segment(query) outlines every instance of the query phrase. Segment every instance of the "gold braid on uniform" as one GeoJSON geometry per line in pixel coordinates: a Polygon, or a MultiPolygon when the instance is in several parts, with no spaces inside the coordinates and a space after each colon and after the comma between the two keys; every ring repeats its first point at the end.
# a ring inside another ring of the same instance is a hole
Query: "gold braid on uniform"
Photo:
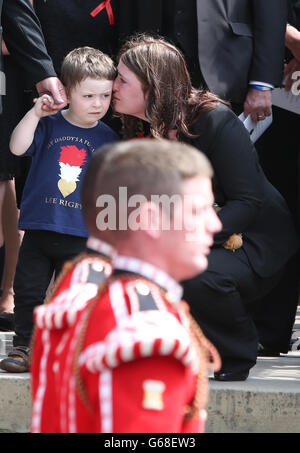
{"type": "Polygon", "coordinates": [[[208,400],[208,370],[218,371],[221,367],[221,358],[216,348],[205,336],[197,323],[190,313],[189,307],[186,302],[182,302],[184,308],[190,324],[190,332],[193,342],[198,354],[200,368],[197,377],[197,382],[196,391],[192,403],[185,407],[185,412],[184,417],[187,422],[198,415],[200,410],[206,407],[208,400]]]}

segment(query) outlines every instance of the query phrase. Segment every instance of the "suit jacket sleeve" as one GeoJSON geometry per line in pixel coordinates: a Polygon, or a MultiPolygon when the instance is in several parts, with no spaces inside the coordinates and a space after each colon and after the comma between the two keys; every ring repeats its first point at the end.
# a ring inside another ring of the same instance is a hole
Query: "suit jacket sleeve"
{"type": "Polygon", "coordinates": [[[26,72],[29,77],[29,83],[33,85],[42,80],[50,76],[56,76],[51,59],[46,50],[44,39],[39,22],[29,1],[25,0],[3,0],[2,16],[3,36],[8,49],[11,55],[26,72]]]}
{"type": "Polygon", "coordinates": [[[290,3],[289,13],[288,20],[289,23],[298,29],[300,29],[300,0],[291,0],[290,3]]]}
{"type": "Polygon", "coordinates": [[[214,172],[214,189],[216,202],[222,206],[219,216],[223,226],[222,231],[215,236],[215,245],[221,245],[234,233],[245,233],[255,220],[261,208],[263,197],[263,174],[258,162],[257,154],[250,140],[249,135],[241,122],[231,110],[223,105],[211,111],[203,114],[198,123],[196,132],[201,134],[196,141],[196,147],[204,152],[211,161],[214,172]]]}
{"type": "Polygon", "coordinates": [[[275,86],[281,86],[283,73],[283,67],[285,48],[285,33],[288,14],[288,5],[287,0],[272,0],[272,2],[257,0],[253,0],[253,22],[254,48],[252,64],[250,69],[249,80],[259,81],[273,84],[275,86]]]}

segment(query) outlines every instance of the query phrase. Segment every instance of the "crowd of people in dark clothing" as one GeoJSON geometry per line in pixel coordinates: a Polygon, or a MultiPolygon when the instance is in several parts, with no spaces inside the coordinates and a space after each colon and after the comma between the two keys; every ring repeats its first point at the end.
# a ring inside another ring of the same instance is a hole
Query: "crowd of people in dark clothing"
{"type": "MultiPolygon", "coordinates": [[[[215,379],[225,381],[246,380],[258,356],[278,356],[289,352],[299,297],[300,258],[299,239],[299,114],[272,105],[272,91],[276,88],[291,88],[292,76],[300,67],[300,4],[297,0],[274,0],[270,2],[259,0],[112,0],[108,1],[86,0],[58,1],[2,0],[2,70],[6,77],[6,94],[2,98],[0,154],[0,184],[2,288],[0,303],[0,329],[15,331],[13,352],[0,363],[0,369],[12,372],[28,372],[34,308],[44,302],[53,272],[57,278],[64,263],[85,250],[88,232],[82,228],[77,229],[80,199],[70,201],[70,182],[59,183],[58,172],[64,182],[64,166],[72,164],[65,157],[74,140],[65,140],[58,145],[66,152],[57,164],[55,184],[60,191],[60,199],[35,187],[35,176],[41,171],[32,165],[39,149],[50,148],[55,138],[81,136],[74,126],[94,129],[95,122],[81,123],[74,114],[72,92],[65,79],[67,60],[75,49],[98,49],[109,59],[114,77],[100,76],[109,85],[101,87],[112,101],[98,119],[104,117],[99,142],[90,133],[88,140],[96,148],[105,143],[142,137],[175,140],[192,145],[206,155],[213,168],[213,191],[223,229],[215,234],[206,269],[201,274],[181,282],[191,313],[206,336],[218,350],[222,360],[222,369],[214,374],[215,379]],[[27,148],[11,152],[15,128],[30,112],[37,112],[37,98],[41,100],[38,120],[27,148]],[[238,117],[242,112],[256,123],[272,115],[272,123],[253,146],[246,129],[238,117]],[[47,220],[46,210],[50,204],[63,206],[74,229],[56,227],[56,221],[47,220]],[[232,234],[241,234],[243,244],[233,251],[223,246],[232,234]],[[48,117],[50,109],[52,115],[60,115],[61,126],[56,120],[54,133],[48,117]],[[39,257],[33,257],[32,245],[39,250],[39,257]],[[42,266],[42,258],[50,263],[42,266]]],[[[88,148],[86,133],[76,151],[88,148]]],[[[44,168],[41,178],[47,179],[50,165],[44,168]]],[[[88,55],[82,64],[87,68],[93,57],[88,55]]]]}

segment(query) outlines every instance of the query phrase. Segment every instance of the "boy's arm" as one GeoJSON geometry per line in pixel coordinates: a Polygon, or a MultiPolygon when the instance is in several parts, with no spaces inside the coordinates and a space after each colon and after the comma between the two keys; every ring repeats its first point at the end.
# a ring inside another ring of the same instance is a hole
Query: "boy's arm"
{"type": "Polygon", "coordinates": [[[57,113],[58,110],[52,109],[53,101],[51,97],[47,95],[43,95],[43,96],[35,100],[35,104],[33,108],[29,110],[13,131],[10,141],[10,149],[13,154],[18,156],[22,155],[26,152],[33,142],[35,132],[39,122],[42,117],[57,113]],[[46,112],[43,107],[48,109],[46,112]]]}
{"type": "Polygon", "coordinates": [[[23,118],[18,124],[14,130],[11,137],[10,144],[10,149],[13,154],[19,156],[25,153],[32,143],[36,129],[40,119],[35,113],[35,112],[33,107],[23,118]]]}

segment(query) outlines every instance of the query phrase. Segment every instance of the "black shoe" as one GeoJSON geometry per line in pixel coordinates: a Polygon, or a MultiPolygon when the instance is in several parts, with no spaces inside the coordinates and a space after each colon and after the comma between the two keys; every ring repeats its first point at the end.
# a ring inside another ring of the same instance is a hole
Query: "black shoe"
{"type": "Polygon", "coordinates": [[[248,378],[249,372],[250,371],[245,371],[243,372],[222,372],[214,373],[214,379],[218,381],[244,381],[248,378]]]}
{"type": "Polygon", "coordinates": [[[13,313],[3,312],[1,313],[0,314],[0,331],[13,331],[15,330],[14,315],[13,313]]]}
{"type": "Polygon", "coordinates": [[[278,357],[280,356],[280,352],[271,350],[271,349],[266,348],[261,344],[259,342],[258,346],[258,350],[257,355],[259,357],[278,357]]]}

